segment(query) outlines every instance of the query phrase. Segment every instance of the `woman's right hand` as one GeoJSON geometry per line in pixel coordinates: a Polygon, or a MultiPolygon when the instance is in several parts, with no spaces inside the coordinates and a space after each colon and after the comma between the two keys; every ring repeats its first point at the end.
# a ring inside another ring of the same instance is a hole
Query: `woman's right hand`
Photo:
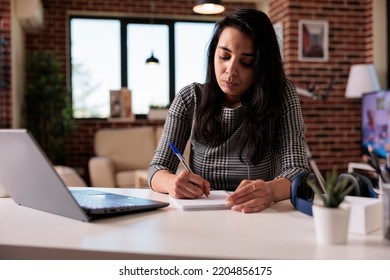
{"type": "Polygon", "coordinates": [[[198,198],[204,195],[210,195],[210,183],[199,175],[191,173],[186,170],[184,170],[178,174],[173,174],[165,170],[161,170],[156,172],[152,179],[152,182],[151,182],[153,190],[164,193],[168,193],[171,197],[176,198],[198,198]]]}

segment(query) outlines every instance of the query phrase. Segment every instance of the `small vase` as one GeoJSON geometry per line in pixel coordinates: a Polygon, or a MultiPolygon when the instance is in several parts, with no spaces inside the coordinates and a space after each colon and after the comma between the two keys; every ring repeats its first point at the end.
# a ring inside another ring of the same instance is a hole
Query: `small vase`
{"type": "Polygon", "coordinates": [[[349,221],[350,213],[350,209],[348,205],[341,205],[337,208],[330,208],[319,205],[313,204],[312,208],[313,212],[314,223],[317,241],[320,244],[346,244],[347,242],[349,221]]]}

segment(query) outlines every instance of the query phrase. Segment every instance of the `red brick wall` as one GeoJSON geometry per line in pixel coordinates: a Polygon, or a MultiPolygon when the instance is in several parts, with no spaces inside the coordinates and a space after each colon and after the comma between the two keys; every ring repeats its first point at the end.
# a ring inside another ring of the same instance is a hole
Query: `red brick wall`
{"type": "MultiPolygon", "coordinates": [[[[372,22],[371,18],[372,10],[372,1],[367,0],[357,1],[306,1],[272,0],[270,8],[270,17],[273,22],[283,21],[284,31],[285,64],[287,76],[298,86],[305,87],[310,83],[315,83],[319,89],[323,89],[331,76],[336,78],[334,88],[329,99],[323,102],[301,97],[303,112],[307,128],[307,140],[321,170],[329,170],[333,164],[345,170],[349,161],[360,161],[360,100],[348,100],[344,98],[344,93],[349,69],[352,64],[372,62],[372,22]],[[298,61],[298,19],[324,19],[329,21],[330,30],[329,47],[329,61],[323,63],[298,61]]],[[[148,13],[150,9],[150,0],[135,0],[131,1],[115,0],[42,0],[45,12],[45,28],[41,31],[29,34],[26,39],[27,50],[48,49],[57,53],[64,66],[64,75],[67,71],[67,58],[68,54],[67,27],[68,11],[109,12],[125,14],[148,13]]],[[[86,121],[79,121],[77,131],[67,147],[68,165],[84,170],[87,180],[87,161],[93,154],[93,135],[96,130],[103,127],[118,127],[130,124],[111,124],[105,121],[86,121]]],[[[172,1],[156,0],[156,14],[165,15],[179,15],[188,16],[192,15],[193,0],[178,0],[172,1]]],[[[225,2],[227,6],[226,14],[239,7],[253,7],[253,4],[240,4],[233,2],[225,2]]],[[[136,125],[145,125],[145,123],[140,123],[136,125]]]]}
{"type": "Polygon", "coordinates": [[[354,100],[346,99],[344,96],[350,65],[360,63],[372,63],[372,0],[354,1],[336,1],[332,0],[312,1],[305,0],[297,1],[273,0],[270,7],[270,17],[275,22],[283,22],[284,30],[285,67],[288,76],[296,85],[304,88],[311,83],[316,84],[320,90],[324,89],[331,76],[335,78],[334,87],[328,99],[324,101],[314,101],[305,97],[300,97],[307,130],[307,141],[320,169],[329,171],[335,164],[337,168],[346,170],[348,162],[361,160],[360,136],[361,137],[360,99],[354,100]],[[299,19],[320,20],[327,20],[329,24],[329,60],[325,62],[304,62],[298,61],[298,23],[299,19]]]}
{"type": "Polygon", "coordinates": [[[11,93],[10,82],[11,84],[11,76],[10,72],[11,64],[11,56],[10,52],[11,46],[11,31],[10,0],[1,0],[0,5],[0,40],[5,43],[5,46],[0,46],[0,112],[0,128],[7,128],[11,127],[12,118],[11,117],[12,112],[11,93]]]}

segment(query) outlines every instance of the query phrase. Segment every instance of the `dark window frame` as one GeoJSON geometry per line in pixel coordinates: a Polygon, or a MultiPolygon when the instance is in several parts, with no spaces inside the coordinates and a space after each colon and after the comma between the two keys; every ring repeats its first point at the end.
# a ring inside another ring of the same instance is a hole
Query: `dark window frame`
{"type": "MultiPolygon", "coordinates": [[[[171,104],[176,94],[175,81],[175,73],[176,75],[175,66],[175,34],[174,27],[176,22],[203,23],[214,23],[216,22],[211,20],[189,19],[174,19],[154,18],[152,23],[151,22],[150,18],[132,17],[97,16],[89,15],[79,15],[75,14],[68,17],[68,48],[69,52],[68,59],[68,71],[70,94],[70,99],[73,100],[72,87],[72,64],[71,60],[72,56],[71,49],[71,33],[70,28],[72,19],[85,19],[98,20],[102,19],[113,20],[118,20],[120,23],[120,43],[121,51],[120,49],[121,65],[121,87],[127,87],[128,85],[127,44],[127,25],[130,24],[160,24],[169,26],[168,27],[169,60],[169,102],[171,104]]],[[[76,118],[79,119],[107,119],[105,118],[76,118]]]]}

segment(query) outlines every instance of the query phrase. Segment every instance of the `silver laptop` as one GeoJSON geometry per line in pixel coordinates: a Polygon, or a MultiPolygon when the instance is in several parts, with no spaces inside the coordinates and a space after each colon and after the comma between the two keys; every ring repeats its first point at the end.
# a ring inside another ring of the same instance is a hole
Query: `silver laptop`
{"type": "Polygon", "coordinates": [[[69,190],[61,179],[40,147],[31,134],[26,129],[0,129],[0,183],[17,204],[55,214],[83,221],[90,221],[91,219],[111,216],[119,214],[130,213],[156,209],[168,206],[169,203],[115,194],[94,189],[69,190]]]}

